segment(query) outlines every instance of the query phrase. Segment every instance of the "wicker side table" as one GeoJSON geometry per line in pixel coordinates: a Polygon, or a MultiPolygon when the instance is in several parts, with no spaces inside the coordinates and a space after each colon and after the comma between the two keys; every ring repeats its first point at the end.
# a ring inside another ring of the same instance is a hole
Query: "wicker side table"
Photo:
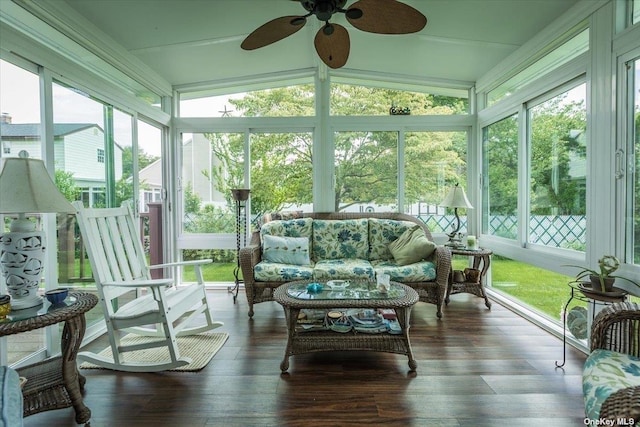
{"type": "Polygon", "coordinates": [[[0,336],[16,334],[64,322],[61,340],[61,355],[18,369],[19,375],[28,379],[23,389],[24,408],[23,415],[27,416],[48,410],[59,409],[73,406],[76,414],[75,418],[77,423],[88,423],[91,416],[91,410],[83,404],[82,392],[86,379],[78,372],[76,357],[84,335],[86,326],[85,313],[97,304],[98,298],[92,294],[81,292],[70,292],[66,305],[51,308],[47,301],[38,311],[24,310],[13,312],[6,321],[0,323],[0,336]]]}
{"type": "Polygon", "coordinates": [[[486,307],[491,309],[491,303],[488,298],[484,289],[486,274],[490,266],[492,251],[488,249],[482,248],[475,250],[464,248],[451,248],[450,249],[452,255],[458,255],[462,256],[473,257],[473,268],[480,270],[479,282],[455,282],[453,278],[453,268],[449,276],[449,282],[445,300],[445,304],[449,304],[450,295],[460,293],[469,293],[484,298],[486,307]]]}

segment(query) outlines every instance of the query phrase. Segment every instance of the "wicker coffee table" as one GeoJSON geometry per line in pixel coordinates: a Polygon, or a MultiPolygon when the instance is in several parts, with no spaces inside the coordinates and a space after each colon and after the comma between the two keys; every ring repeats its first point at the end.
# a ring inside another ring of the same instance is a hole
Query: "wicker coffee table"
{"type": "Polygon", "coordinates": [[[391,281],[391,288],[386,295],[377,291],[375,281],[352,281],[348,288],[343,291],[331,291],[324,282],[298,281],[285,284],[277,288],[273,299],[284,307],[288,331],[288,340],[284,358],[280,366],[282,373],[289,369],[289,357],[298,354],[326,351],[362,350],[394,353],[408,356],[408,365],[412,372],[418,367],[413,355],[409,338],[410,318],[411,309],[418,300],[418,293],[408,286],[391,281]],[[385,308],[394,310],[401,330],[398,334],[382,333],[336,332],[329,329],[321,330],[301,330],[298,320],[301,309],[320,310],[379,309],[385,308]],[[319,292],[309,292],[306,287],[311,283],[319,283],[323,285],[323,290],[319,292]]]}

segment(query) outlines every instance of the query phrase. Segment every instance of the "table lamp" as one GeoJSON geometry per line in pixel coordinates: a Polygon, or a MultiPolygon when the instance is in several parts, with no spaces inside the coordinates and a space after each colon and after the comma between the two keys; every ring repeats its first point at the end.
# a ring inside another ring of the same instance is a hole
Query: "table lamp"
{"type": "Polygon", "coordinates": [[[11,297],[12,311],[33,307],[42,304],[42,299],[38,294],[41,274],[43,269],[46,244],[44,232],[36,229],[36,223],[26,218],[26,213],[74,213],[75,209],[58,190],[41,160],[28,158],[28,153],[22,150],[17,158],[3,158],[0,167],[0,214],[18,214],[18,218],[13,220],[10,226],[10,232],[0,235],[0,272],[5,279],[8,292],[11,297]]]}
{"type": "Polygon", "coordinates": [[[447,246],[458,247],[464,246],[457,235],[460,229],[460,219],[458,213],[458,208],[474,209],[467,197],[463,188],[457,183],[452,187],[446,197],[440,204],[440,206],[445,207],[454,208],[454,213],[456,220],[456,224],[452,232],[448,234],[449,238],[449,242],[446,244],[447,246]]]}

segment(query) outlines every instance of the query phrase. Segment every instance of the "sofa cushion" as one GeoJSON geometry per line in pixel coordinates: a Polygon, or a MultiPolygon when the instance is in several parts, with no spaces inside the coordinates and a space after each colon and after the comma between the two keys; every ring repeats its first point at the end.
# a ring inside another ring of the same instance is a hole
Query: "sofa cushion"
{"type": "Polygon", "coordinates": [[[428,258],[434,252],[436,247],[435,243],[429,241],[421,227],[416,225],[415,227],[406,230],[400,237],[389,244],[389,249],[397,265],[406,265],[415,263],[428,258]]]}
{"type": "Polygon", "coordinates": [[[313,233],[312,256],[315,261],[333,259],[368,259],[369,246],[368,239],[368,221],[365,217],[364,219],[342,220],[313,220],[313,233]]]}
{"type": "MultiPolygon", "coordinates": [[[[265,223],[260,229],[261,242],[264,242],[264,235],[294,237],[306,237],[311,239],[312,235],[312,228],[313,218],[298,218],[300,219],[282,220],[277,220],[265,223]]],[[[312,247],[310,247],[310,257],[312,257],[312,247]]]]}
{"type": "Polygon", "coordinates": [[[416,224],[410,221],[403,221],[379,218],[369,218],[369,241],[370,251],[368,259],[371,261],[382,260],[392,260],[393,257],[388,247],[390,243],[394,241],[404,233],[408,229],[413,228],[416,224]]]}
{"type": "Polygon", "coordinates": [[[339,259],[335,260],[320,260],[315,264],[314,273],[314,279],[319,280],[346,279],[369,279],[373,280],[375,277],[374,271],[372,266],[367,260],[357,259],[339,259]]]}
{"type": "Polygon", "coordinates": [[[372,262],[376,275],[381,274],[387,274],[390,276],[390,280],[405,283],[417,282],[434,281],[436,277],[436,271],[435,264],[430,261],[422,261],[415,263],[401,266],[392,261],[375,261],[372,262]]]}
{"type": "Polygon", "coordinates": [[[640,358],[625,354],[603,349],[595,349],[588,357],[585,363],[582,376],[585,407],[585,413],[586,417],[592,420],[598,420],[600,417],[600,411],[602,403],[613,393],[623,388],[634,386],[640,386],[640,358]]]}
{"type": "Polygon", "coordinates": [[[0,426],[14,427],[23,426],[23,398],[18,373],[14,370],[4,366],[0,366],[0,426]]]}
{"type": "Polygon", "coordinates": [[[266,261],[262,261],[254,266],[254,277],[256,281],[267,282],[277,282],[299,280],[308,280],[313,279],[313,266],[302,266],[290,264],[274,263],[266,261]]]}
{"type": "Polygon", "coordinates": [[[306,237],[292,237],[276,236],[265,234],[263,237],[263,259],[270,262],[287,264],[302,265],[310,265],[309,246],[309,239],[306,237]]]}

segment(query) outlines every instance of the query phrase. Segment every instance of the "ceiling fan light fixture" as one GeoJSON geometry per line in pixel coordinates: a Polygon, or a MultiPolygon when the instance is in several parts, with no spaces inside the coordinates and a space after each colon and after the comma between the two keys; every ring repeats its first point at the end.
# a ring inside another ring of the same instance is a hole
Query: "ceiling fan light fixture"
{"type": "Polygon", "coordinates": [[[363,12],[361,9],[357,8],[351,8],[345,11],[345,15],[350,19],[358,19],[362,17],[363,16],[363,12]]]}
{"type": "Polygon", "coordinates": [[[325,26],[324,26],[322,30],[324,34],[328,36],[332,35],[335,29],[333,25],[331,23],[327,22],[325,26]]]}

